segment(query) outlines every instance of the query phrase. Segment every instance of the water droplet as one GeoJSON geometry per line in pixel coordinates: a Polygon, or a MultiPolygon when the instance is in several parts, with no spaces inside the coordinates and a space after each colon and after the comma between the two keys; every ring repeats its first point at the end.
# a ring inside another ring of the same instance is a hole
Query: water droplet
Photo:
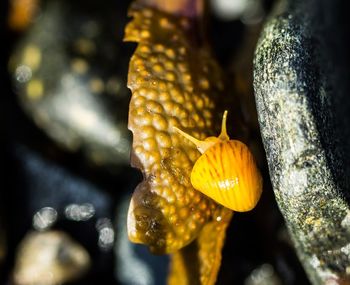
{"type": "Polygon", "coordinates": [[[56,222],[57,218],[57,212],[54,208],[50,207],[45,207],[36,212],[35,215],[33,217],[33,226],[35,229],[40,231],[48,229],[50,227],[56,222]]]}

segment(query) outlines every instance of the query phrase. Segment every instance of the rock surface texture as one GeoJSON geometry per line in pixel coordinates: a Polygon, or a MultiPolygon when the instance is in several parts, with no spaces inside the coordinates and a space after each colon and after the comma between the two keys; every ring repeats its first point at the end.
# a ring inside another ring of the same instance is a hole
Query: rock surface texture
{"type": "Polygon", "coordinates": [[[266,23],[256,50],[254,65],[254,86],[261,132],[268,161],[270,174],[277,202],[285,219],[299,256],[312,284],[348,284],[350,277],[350,234],[349,187],[349,168],[347,163],[349,156],[349,100],[347,96],[349,85],[346,79],[349,75],[348,34],[343,4],[340,0],[329,3],[322,1],[317,4],[313,1],[289,1],[280,7],[279,12],[266,23]]]}

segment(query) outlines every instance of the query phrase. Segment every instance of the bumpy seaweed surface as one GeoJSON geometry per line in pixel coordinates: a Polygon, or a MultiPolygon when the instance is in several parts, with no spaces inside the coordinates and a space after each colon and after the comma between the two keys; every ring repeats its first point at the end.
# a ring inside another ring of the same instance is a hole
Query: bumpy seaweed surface
{"type": "Polygon", "coordinates": [[[171,15],[158,10],[146,7],[137,2],[131,7],[130,14],[133,18],[126,28],[125,40],[139,43],[130,61],[128,83],[132,93],[129,111],[129,128],[133,133],[132,164],[143,172],[144,180],[137,187],[131,199],[128,216],[128,233],[131,241],[146,244],[152,252],[160,254],[175,252],[169,278],[169,284],[177,284],[181,276],[181,284],[211,284],[215,281],[221,258],[221,250],[225,236],[225,231],[233,212],[223,208],[194,189],[190,182],[190,174],[194,163],[200,155],[195,146],[175,133],[173,127],[177,126],[191,135],[201,139],[216,133],[215,125],[216,103],[223,91],[222,74],[205,44],[201,44],[196,38],[195,21],[189,18],[171,15]]]}

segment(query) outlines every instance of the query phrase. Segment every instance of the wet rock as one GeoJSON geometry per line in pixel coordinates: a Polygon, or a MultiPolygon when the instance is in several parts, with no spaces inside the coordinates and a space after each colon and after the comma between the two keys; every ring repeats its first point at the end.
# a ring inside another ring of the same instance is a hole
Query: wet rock
{"type": "MultiPolygon", "coordinates": [[[[86,276],[73,284],[96,284],[100,282],[104,284],[113,284],[114,280],[113,273],[113,253],[112,249],[115,239],[115,233],[112,225],[117,199],[110,194],[115,190],[115,185],[118,185],[118,195],[124,192],[128,184],[118,176],[115,180],[110,179],[105,183],[92,175],[86,176],[70,169],[61,161],[54,161],[23,145],[15,144],[8,151],[10,160],[6,160],[9,178],[17,177],[11,181],[10,190],[5,192],[7,194],[5,208],[7,225],[7,255],[4,263],[6,266],[13,256],[13,252],[24,235],[29,231],[35,229],[39,231],[48,231],[52,229],[63,231],[86,248],[91,258],[91,266],[86,276]]],[[[4,282],[8,282],[8,271],[13,269],[8,266],[3,274],[4,282]]],[[[124,173],[125,181],[128,175],[124,173]]]]}
{"type": "Polygon", "coordinates": [[[215,15],[223,20],[233,20],[240,19],[243,23],[248,24],[254,24],[262,20],[264,14],[263,7],[263,1],[259,0],[250,0],[246,1],[242,0],[234,1],[218,0],[220,1],[211,0],[210,3],[212,8],[215,15]]]}
{"type": "Polygon", "coordinates": [[[77,278],[83,274],[89,268],[90,262],[90,258],[87,252],[81,245],[74,241],[66,234],[60,231],[48,231],[46,232],[31,232],[26,235],[18,250],[14,272],[14,283],[17,285],[29,285],[34,284],[49,285],[62,284],[77,278]]]}
{"type": "Polygon", "coordinates": [[[37,125],[43,129],[47,135],[64,147],[71,151],[82,150],[90,160],[99,165],[126,166],[129,161],[129,143],[130,137],[126,126],[129,97],[125,82],[128,63],[127,59],[128,49],[119,47],[123,34],[115,35],[122,30],[124,16],[118,15],[120,8],[116,2],[109,1],[98,4],[92,1],[75,2],[51,0],[42,4],[41,15],[21,39],[9,61],[10,72],[13,78],[13,87],[18,96],[21,106],[37,125]],[[72,20],[66,23],[67,18],[72,20]]]}
{"type": "Polygon", "coordinates": [[[13,184],[13,196],[11,202],[13,206],[12,210],[19,212],[27,217],[32,217],[33,226],[39,230],[48,229],[56,220],[60,220],[64,216],[67,220],[76,221],[87,221],[92,218],[96,219],[108,217],[112,216],[113,202],[112,197],[107,192],[111,190],[95,183],[63,167],[64,166],[47,158],[23,145],[15,144],[13,150],[13,157],[16,161],[14,174],[21,178],[13,184]],[[21,194],[29,198],[24,202],[20,197],[21,194]]]}
{"type": "Polygon", "coordinates": [[[245,285],[282,285],[281,281],[274,270],[273,266],[269,264],[262,264],[262,265],[252,271],[248,278],[245,281],[245,285]]]}
{"type": "Polygon", "coordinates": [[[319,284],[333,281],[337,284],[349,279],[350,263],[350,244],[349,178],[349,158],[350,136],[349,119],[350,101],[347,96],[349,92],[349,55],[349,30],[344,23],[348,22],[342,1],[319,1],[289,1],[280,6],[279,12],[266,23],[256,50],[254,66],[254,83],[260,127],[268,161],[270,174],[277,202],[284,217],[298,254],[312,283],[319,284]]]}

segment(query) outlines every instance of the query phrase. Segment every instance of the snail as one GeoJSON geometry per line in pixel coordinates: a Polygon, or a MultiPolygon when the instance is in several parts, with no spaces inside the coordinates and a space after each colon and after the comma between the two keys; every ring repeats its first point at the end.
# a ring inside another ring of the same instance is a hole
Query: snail
{"type": "Polygon", "coordinates": [[[252,154],[244,143],[237,140],[230,140],[226,130],[227,110],[223,115],[221,131],[219,137],[209,137],[202,141],[195,138],[184,132],[176,127],[173,127],[175,131],[195,144],[197,148],[202,154],[194,164],[191,174],[191,183],[193,187],[220,204],[234,211],[243,212],[253,209],[256,205],[261,195],[263,181],[252,154]]]}

